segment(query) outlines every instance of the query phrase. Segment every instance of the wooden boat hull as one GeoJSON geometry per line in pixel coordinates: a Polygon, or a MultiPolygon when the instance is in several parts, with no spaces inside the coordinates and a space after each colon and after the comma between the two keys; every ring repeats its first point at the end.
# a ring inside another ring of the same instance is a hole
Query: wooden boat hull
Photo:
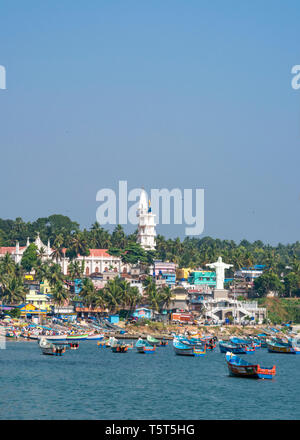
{"type": "Polygon", "coordinates": [[[89,336],[85,339],[88,340],[95,340],[100,341],[104,339],[104,335],[87,335],[89,336]]]}
{"type": "Polygon", "coordinates": [[[147,343],[151,345],[152,346],[154,346],[159,345],[159,341],[156,339],[150,336],[147,336],[147,343]]]}
{"type": "Polygon", "coordinates": [[[66,349],[65,348],[61,349],[58,349],[54,350],[51,348],[42,348],[42,354],[47,355],[61,356],[65,353],[66,349]]]}
{"type": "Polygon", "coordinates": [[[283,346],[284,345],[280,346],[281,345],[267,343],[267,347],[269,352],[274,353],[293,354],[300,354],[300,349],[296,348],[297,347],[283,346]]]}
{"type": "Polygon", "coordinates": [[[245,348],[237,346],[233,344],[230,344],[222,343],[220,340],[219,344],[219,348],[221,353],[227,353],[228,351],[233,353],[236,354],[246,354],[245,348]]]}
{"type": "Polygon", "coordinates": [[[155,353],[156,349],[156,346],[149,346],[143,345],[145,346],[140,346],[136,347],[138,352],[138,353],[147,354],[155,353]]]}
{"type": "Polygon", "coordinates": [[[253,364],[253,365],[249,363],[244,361],[231,353],[227,353],[226,360],[229,372],[230,375],[239,377],[261,379],[271,379],[275,376],[276,372],[276,367],[274,366],[271,368],[264,368],[257,364],[253,364]]]}
{"type": "Polygon", "coordinates": [[[38,339],[45,338],[50,341],[65,341],[67,339],[67,335],[65,334],[66,335],[61,335],[45,336],[39,336],[38,339]]]}
{"type": "Polygon", "coordinates": [[[117,353],[126,353],[128,350],[128,346],[126,345],[118,345],[116,346],[115,346],[111,348],[112,352],[117,353]]]}
{"type": "Polygon", "coordinates": [[[179,341],[173,341],[173,347],[176,355],[191,356],[204,356],[206,352],[206,351],[205,347],[197,346],[190,344],[190,345],[182,343],[179,341]]]}
{"type": "Polygon", "coordinates": [[[85,340],[89,337],[88,336],[87,334],[83,335],[68,335],[66,339],[68,341],[78,341],[85,340]]]}

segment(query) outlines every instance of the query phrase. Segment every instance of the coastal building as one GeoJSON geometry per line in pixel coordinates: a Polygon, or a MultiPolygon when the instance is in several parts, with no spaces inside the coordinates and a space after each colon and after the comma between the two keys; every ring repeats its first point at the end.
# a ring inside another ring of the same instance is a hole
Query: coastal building
{"type": "Polygon", "coordinates": [[[172,300],[169,305],[168,309],[173,311],[174,312],[185,312],[189,310],[188,301],[188,293],[186,289],[182,287],[178,286],[179,287],[175,287],[172,291],[172,300]]]}
{"type": "Polygon", "coordinates": [[[201,286],[206,286],[204,285],[210,286],[213,288],[217,287],[216,286],[216,273],[212,271],[192,271],[188,277],[188,283],[192,285],[201,286]]]}
{"type": "Polygon", "coordinates": [[[190,268],[177,268],[176,271],[176,277],[177,281],[186,281],[188,278],[190,274],[193,270],[190,268]]]}
{"type": "Polygon", "coordinates": [[[235,280],[236,279],[242,279],[252,284],[253,284],[254,280],[263,274],[264,268],[265,270],[265,265],[254,265],[256,266],[246,268],[242,268],[234,273],[235,280]]]}
{"type": "MultiPolygon", "coordinates": [[[[84,264],[84,274],[87,276],[95,272],[97,273],[112,272],[119,274],[119,273],[128,271],[131,267],[129,265],[122,262],[120,257],[110,255],[107,249],[89,249],[89,256],[84,256],[78,255],[75,260],[84,264]]],[[[30,244],[29,237],[27,240],[26,246],[20,246],[18,241],[15,247],[0,247],[0,258],[5,256],[6,252],[10,254],[15,263],[20,263],[24,252],[30,244]]],[[[38,235],[34,242],[37,247],[37,249],[43,253],[42,259],[43,261],[52,260],[53,250],[50,246],[49,240],[47,246],[42,242],[38,233],[38,235]]],[[[64,274],[67,275],[70,262],[69,258],[66,257],[66,249],[63,249],[63,257],[56,261],[61,267],[64,274]]]]}
{"type": "Polygon", "coordinates": [[[172,262],[165,262],[157,260],[158,261],[154,261],[153,272],[153,276],[156,276],[164,274],[170,274],[175,275],[175,279],[176,277],[176,264],[172,262]]]}
{"type": "Polygon", "coordinates": [[[139,220],[138,229],[137,242],[146,250],[155,250],[156,243],[155,240],[156,235],[155,224],[155,219],[154,221],[155,216],[152,212],[150,199],[148,203],[147,200],[146,191],[142,190],[140,198],[138,213],[139,220]]]}
{"type": "Polygon", "coordinates": [[[206,319],[210,319],[217,324],[222,324],[228,319],[232,319],[234,323],[239,324],[250,321],[257,322],[260,324],[266,319],[267,313],[266,308],[258,307],[258,303],[255,301],[247,302],[243,301],[239,301],[227,298],[219,298],[215,299],[207,299],[202,301],[203,309],[203,314],[206,319]]]}
{"type": "Polygon", "coordinates": [[[141,319],[151,319],[152,315],[152,311],[148,308],[146,307],[142,307],[140,308],[136,308],[132,315],[134,318],[141,319]]]}

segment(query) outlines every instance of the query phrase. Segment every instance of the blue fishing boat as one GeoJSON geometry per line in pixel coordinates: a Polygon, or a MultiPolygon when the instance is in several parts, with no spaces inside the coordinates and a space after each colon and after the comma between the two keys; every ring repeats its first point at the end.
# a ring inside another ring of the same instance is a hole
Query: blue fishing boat
{"type": "Polygon", "coordinates": [[[281,344],[277,342],[269,341],[268,340],[267,345],[268,351],[272,353],[276,353],[295,354],[300,354],[300,348],[281,344]]]}
{"type": "Polygon", "coordinates": [[[228,342],[224,341],[219,341],[219,348],[221,353],[227,353],[228,351],[233,353],[236,354],[245,354],[247,353],[245,347],[244,347],[241,345],[232,344],[228,342]]]}
{"type": "Polygon", "coordinates": [[[139,339],[136,343],[136,348],[139,353],[147,354],[154,353],[156,350],[156,345],[152,345],[140,338],[139,339]]]}
{"type": "Polygon", "coordinates": [[[270,367],[262,367],[258,364],[253,364],[248,362],[232,353],[228,352],[226,355],[226,360],[228,368],[230,375],[234,376],[250,378],[263,379],[271,379],[275,376],[276,372],[276,366],[270,367]]]}
{"type": "Polygon", "coordinates": [[[238,346],[236,347],[240,347],[244,348],[246,354],[251,354],[255,352],[255,347],[249,341],[239,338],[235,337],[231,337],[230,340],[231,344],[238,346]]]}
{"type": "Polygon", "coordinates": [[[191,344],[187,344],[182,342],[178,339],[176,337],[173,341],[173,346],[174,350],[177,355],[194,356],[204,356],[206,352],[206,348],[198,345],[196,346],[191,344]]]}

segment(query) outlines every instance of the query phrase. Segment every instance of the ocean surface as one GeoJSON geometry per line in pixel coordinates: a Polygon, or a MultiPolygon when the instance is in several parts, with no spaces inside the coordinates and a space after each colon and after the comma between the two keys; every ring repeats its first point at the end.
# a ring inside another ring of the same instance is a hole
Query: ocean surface
{"type": "Polygon", "coordinates": [[[219,353],[219,348],[203,357],[188,357],[175,355],[171,343],[166,347],[158,347],[155,354],[140,354],[134,349],[124,353],[112,353],[110,349],[97,347],[97,341],[81,341],[79,350],[73,351],[69,350],[61,357],[42,355],[37,343],[33,341],[8,341],[5,350],[0,350],[1,376],[0,399],[0,419],[101,419],[105,420],[118,419],[130,420],[149,419],[197,419],[241,420],[254,419],[300,419],[300,355],[278,354],[268,353],[266,349],[260,349],[254,355],[244,355],[247,360],[259,361],[263,367],[276,365],[277,374],[274,380],[258,380],[229,377],[224,354],[219,353]]]}

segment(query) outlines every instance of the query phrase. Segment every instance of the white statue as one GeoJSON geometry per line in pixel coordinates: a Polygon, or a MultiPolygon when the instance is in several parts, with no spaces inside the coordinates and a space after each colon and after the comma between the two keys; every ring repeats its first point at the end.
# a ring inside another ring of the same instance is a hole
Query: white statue
{"type": "Polygon", "coordinates": [[[224,283],[225,273],[225,269],[228,269],[234,265],[224,263],[222,260],[222,257],[219,257],[217,262],[205,265],[209,267],[215,269],[216,273],[216,289],[219,290],[224,290],[224,283]]]}

